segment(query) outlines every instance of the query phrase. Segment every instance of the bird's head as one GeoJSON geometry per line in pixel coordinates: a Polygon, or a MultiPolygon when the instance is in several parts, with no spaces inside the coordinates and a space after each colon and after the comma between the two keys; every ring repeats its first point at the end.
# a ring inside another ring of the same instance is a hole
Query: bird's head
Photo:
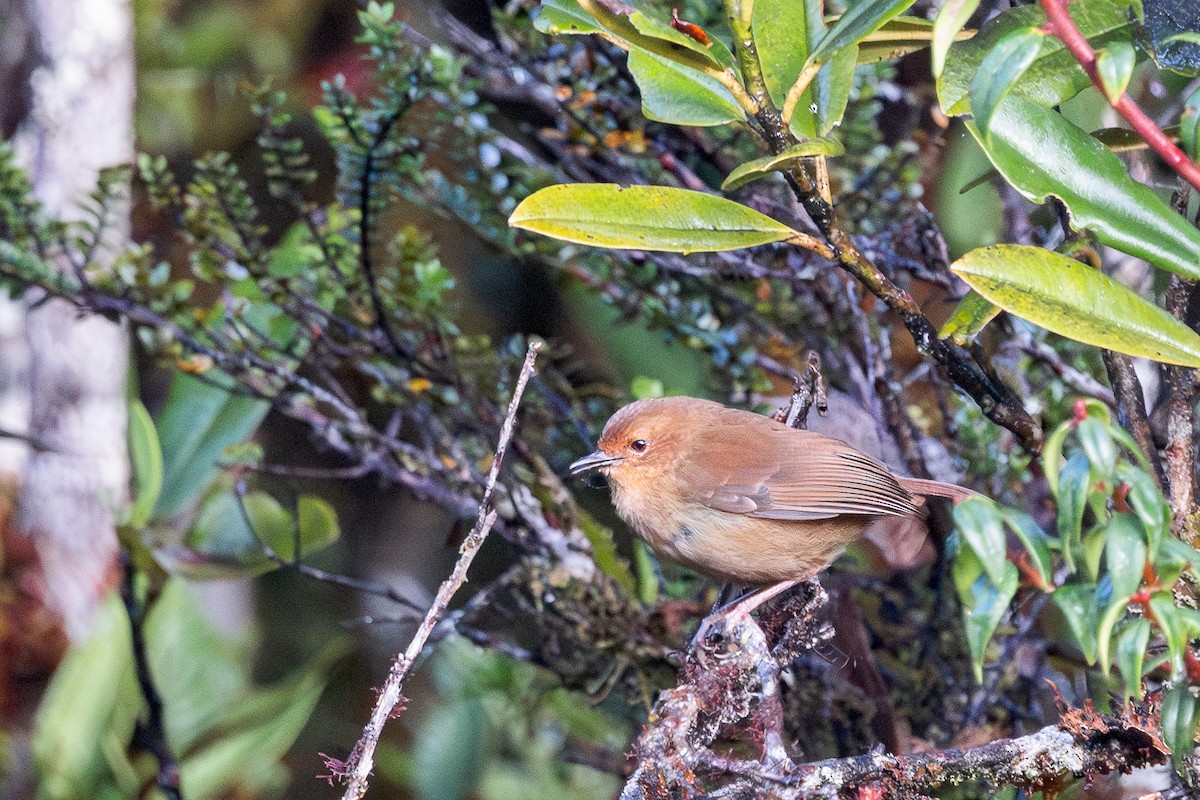
{"type": "Polygon", "coordinates": [[[646,475],[667,469],[678,452],[682,437],[695,429],[690,418],[695,414],[696,404],[708,405],[707,401],[700,401],[693,398],[673,397],[640,400],[621,408],[608,421],[599,440],[597,450],[573,463],[569,468],[572,476],[593,469],[619,481],[624,476],[635,474],[646,475]]]}

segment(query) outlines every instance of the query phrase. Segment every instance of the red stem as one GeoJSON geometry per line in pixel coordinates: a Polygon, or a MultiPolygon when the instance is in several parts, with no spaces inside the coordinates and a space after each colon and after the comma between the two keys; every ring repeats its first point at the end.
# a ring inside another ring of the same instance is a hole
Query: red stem
{"type": "Polygon", "coordinates": [[[1125,93],[1114,99],[1107,96],[1097,71],[1095,52],[1067,12],[1068,0],[1040,0],[1050,22],[1046,31],[1057,37],[1077,60],[1092,82],[1108,100],[1110,104],[1169,166],[1195,188],[1200,191],[1200,167],[1186,156],[1145,112],[1125,93]]]}

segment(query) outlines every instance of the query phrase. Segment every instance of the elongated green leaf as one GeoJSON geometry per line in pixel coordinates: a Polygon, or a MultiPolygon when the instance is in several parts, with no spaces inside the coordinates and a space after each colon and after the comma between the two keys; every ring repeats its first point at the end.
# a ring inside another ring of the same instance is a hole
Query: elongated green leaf
{"type": "Polygon", "coordinates": [[[915,0],[861,0],[851,4],[849,8],[829,29],[812,51],[809,58],[809,63],[825,63],[838,51],[850,45],[858,43],[910,7],[915,0]]]}
{"type": "Polygon", "coordinates": [[[130,510],[129,524],[136,529],[147,523],[162,491],[164,473],[163,456],[157,432],[149,413],[141,402],[135,399],[129,403],[128,434],[131,464],[134,480],[134,502],[130,510]]]}
{"type": "Polygon", "coordinates": [[[858,64],[867,64],[899,58],[930,46],[933,38],[934,23],[924,18],[911,16],[897,16],[863,39],[858,46],[858,64]]]}
{"type": "Polygon", "coordinates": [[[1063,553],[1069,568],[1073,571],[1073,548],[1080,540],[1083,514],[1086,506],[1090,477],[1089,463],[1083,453],[1076,452],[1069,458],[1059,474],[1058,489],[1056,497],[1058,507],[1057,526],[1059,537],[1062,541],[1063,553]]]}
{"type": "Polygon", "coordinates": [[[1200,336],[1166,312],[1100,272],[1065,256],[1035,247],[1014,245],[998,245],[973,250],[952,264],[951,269],[985,298],[1015,315],[1068,338],[1108,349],[1165,363],[1200,367],[1200,336]]]}
{"type": "Polygon", "coordinates": [[[729,173],[722,185],[722,190],[731,191],[776,171],[785,170],[804,158],[822,155],[829,156],[836,156],[844,154],[843,146],[834,140],[823,138],[816,138],[790,147],[782,153],[753,160],[738,166],[729,173]]]}
{"type": "Polygon", "coordinates": [[[743,119],[744,113],[732,95],[720,82],[696,70],[659,55],[635,48],[630,50],[628,64],[631,73],[640,90],[643,114],[649,119],[678,125],[709,126],[725,124],[743,119]]]}
{"type": "Polygon", "coordinates": [[[1128,504],[1140,520],[1147,537],[1148,555],[1153,559],[1160,545],[1170,528],[1170,512],[1165,499],[1154,480],[1146,471],[1123,463],[1118,465],[1114,473],[1116,480],[1131,487],[1126,498],[1128,504]]]}
{"type": "Polygon", "coordinates": [[[1119,158],[1056,111],[1013,94],[1008,97],[993,114],[988,137],[980,141],[991,161],[1010,183],[1027,198],[1039,203],[1049,196],[1059,197],[1069,209],[1073,227],[1092,230],[1102,242],[1181,276],[1195,279],[1200,277],[1200,232],[1150,189],[1132,179],[1119,158]]]}
{"type": "Polygon", "coordinates": [[[1053,587],[1053,564],[1049,537],[1028,514],[1010,509],[1002,509],[1003,519],[1006,525],[1020,540],[1028,556],[1029,563],[1037,570],[1045,587],[1053,587]]]}
{"type": "Polygon", "coordinates": [[[1194,161],[1200,160],[1200,88],[1196,88],[1189,96],[1185,102],[1185,106],[1180,121],[1180,140],[1183,149],[1190,159],[1194,161]]]}
{"type": "Polygon", "coordinates": [[[1090,415],[1078,424],[1076,431],[1081,447],[1091,463],[1093,471],[1097,476],[1105,480],[1111,480],[1116,465],[1117,453],[1116,443],[1110,433],[1109,425],[1094,416],[1090,415]]]}
{"type": "Polygon", "coordinates": [[[934,22],[931,46],[932,71],[935,78],[940,78],[944,70],[946,55],[961,31],[980,4],[980,0],[947,0],[940,9],[934,22]]]}
{"type": "Polygon", "coordinates": [[[986,576],[982,576],[972,585],[973,603],[969,609],[965,609],[965,627],[976,680],[982,683],[982,665],[987,646],[1016,593],[1019,583],[1019,572],[1013,564],[1007,562],[999,584],[993,584],[986,576]]]}
{"type": "Polygon", "coordinates": [[[1150,601],[1150,607],[1157,625],[1161,630],[1167,647],[1171,665],[1172,678],[1179,679],[1184,676],[1183,653],[1187,643],[1189,631],[1184,618],[1180,614],[1172,593],[1166,590],[1153,592],[1150,601]]]}
{"type": "Polygon", "coordinates": [[[635,0],[636,11],[629,15],[629,20],[638,32],[652,38],[664,40],[687,49],[709,60],[713,66],[733,70],[735,60],[728,47],[715,36],[705,32],[710,37],[707,45],[673,27],[670,20],[655,7],[640,0],[635,0]]]}
{"type": "Polygon", "coordinates": [[[164,519],[182,511],[205,491],[218,470],[222,451],[227,447],[246,440],[259,425],[269,408],[266,402],[235,394],[220,387],[185,375],[178,375],[173,381],[166,404],[157,423],[164,461],[163,488],[153,514],[164,519]]]}
{"type": "Polygon", "coordinates": [[[953,511],[956,528],[963,540],[975,553],[992,583],[1000,586],[1008,566],[1006,536],[999,509],[993,501],[983,498],[969,498],[955,505],[953,511]]]}
{"type": "Polygon", "coordinates": [[[1096,54],[1096,68],[1105,94],[1110,101],[1115,101],[1125,92],[1133,73],[1136,55],[1132,45],[1124,41],[1115,41],[1106,48],[1099,50],[1096,54]]]}
{"type": "Polygon", "coordinates": [[[837,52],[832,59],[820,69],[813,83],[816,89],[817,103],[817,135],[825,136],[840,123],[845,113],[853,85],[858,50],[858,46],[849,46],[837,52]]]}
{"type": "Polygon", "coordinates": [[[947,540],[947,552],[951,565],[951,578],[958,597],[964,609],[972,608],[975,601],[971,586],[984,574],[982,564],[972,548],[967,545],[956,529],[947,540]]]}
{"type": "Polygon", "coordinates": [[[542,33],[567,35],[576,34],[587,34],[599,32],[604,29],[573,0],[542,0],[538,7],[537,15],[534,21],[534,27],[542,33]]]}
{"type": "Polygon", "coordinates": [[[1173,764],[1177,766],[1194,751],[1197,722],[1200,718],[1200,702],[1187,683],[1180,683],[1165,694],[1162,701],[1162,724],[1164,741],[1171,750],[1173,764]]]}
{"type": "Polygon", "coordinates": [[[1002,309],[984,298],[972,289],[959,303],[955,310],[939,331],[939,338],[947,338],[956,343],[964,346],[972,341],[986,325],[1000,313],[1002,309]]]}
{"type": "Polygon", "coordinates": [[[1054,602],[1063,615],[1088,664],[1094,664],[1096,660],[1096,619],[1098,610],[1095,604],[1096,596],[1096,587],[1090,584],[1070,583],[1057,588],[1053,595],[1054,602]]]}
{"type": "MultiPolygon", "coordinates": [[[[810,49],[825,32],[825,24],[821,14],[821,4],[794,0],[756,0],[753,8],[752,29],[764,79],[770,98],[777,107],[781,107],[788,90],[805,66],[810,49]]],[[[818,114],[811,109],[816,104],[814,87],[810,86],[802,97],[791,120],[792,127],[801,136],[816,136],[818,114]]]]}
{"type": "Polygon", "coordinates": [[[976,126],[985,139],[988,134],[993,113],[1025,71],[1029,68],[1037,56],[1046,35],[1038,28],[1031,27],[1014,30],[999,41],[984,59],[970,86],[970,103],[976,126]]]}
{"type": "MultiPolygon", "coordinates": [[[[1045,25],[1046,16],[1038,5],[1027,5],[1008,9],[985,24],[974,38],[952,44],[946,57],[945,66],[937,81],[938,100],[945,114],[955,116],[970,113],[968,90],[985,57],[999,41],[1014,30],[1045,25]]],[[[1034,100],[1048,106],[1060,104],[1090,86],[1090,81],[1073,57],[1057,39],[1047,39],[1038,57],[1012,89],[1012,94],[1034,100]]],[[[1094,48],[1102,48],[1115,39],[1129,40],[1130,35],[1129,0],[1091,0],[1085,3],[1071,3],[1069,11],[1077,26],[1094,48]]]]}
{"type": "Polygon", "coordinates": [[[1105,559],[1108,573],[1112,581],[1114,596],[1127,597],[1133,594],[1142,583],[1147,554],[1145,535],[1139,520],[1132,514],[1114,514],[1107,527],[1105,547],[1105,559]]]}
{"type": "Polygon", "coordinates": [[[1046,438],[1042,453],[1043,469],[1051,493],[1057,496],[1058,492],[1058,480],[1066,437],[1073,429],[1072,420],[1066,420],[1058,426],[1046,438]]]}
{"type": "Polygon", "coordinates": [[[721,197],[683,189],[649,186],[622,187],[615,184],[564,184],[537,191],[518,205],[509,218],[510,225],[568,241],[601,247],[686,253],[731,250],[785,240],[796,234],[792,229],[747,207],[721,197]]]}
{"type": "Polygon", "coordinates": [[[1145,656],[1151,632],[1149,622],[1143,617],[1130,621],[1117,636],[1116,663],[1125,683],[1125,697],[1133,696],[1140,699],[1142,695],[1142,680],[1145,656]]]}
{"type": "Polygon", "coordinates": [[[1097,661],[1104,675],[1108,676],[1111,671],[1112,662],[1111,655],[1111,645],[1113,632],[1118,622],[1126,618],[1129,596],[1121,596],[1114,593],[1104,610],[1103,614],[1099,615],[1096,635],[1097,639],[1097,661]]]}

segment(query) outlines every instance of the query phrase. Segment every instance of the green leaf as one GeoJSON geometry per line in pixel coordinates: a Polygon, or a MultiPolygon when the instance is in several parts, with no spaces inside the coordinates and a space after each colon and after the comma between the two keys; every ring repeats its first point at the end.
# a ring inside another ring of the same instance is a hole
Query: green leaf
{"type": "Polygon", "coordinates": [[[983,137],[987,138],[992,115],[1022,75],[1036,59],[1046,35],[1037,27],[1016,29],[997,42],[984,59],[970,86],[970,103],[976,126],[983,137]]]}
{"type": "Polygon", "coordinates": [[[149,413],[139,400],[133,398],[129,403],[128,438],[134,488],[134,501],[129,513],[129,525],[135,529],[140,529],[147,523],[162,491],[164,475],[163,455],[157,432],[149,413]]]}
{"type": "Polygon", "coordinates": [[[1090,470],[1088,461],[1083,453],[1075,452],[1068,460],[1059,475],[1059,483],[1056,498],[1058,507],[1057,528],[1069,570],[1074,571],[1072,551],[1075,545],[1080,539],[1083,515],[1086,504],[1090,481],[1090,470]]]}
{"type": "Polygon", "coordinates": [[[721,187],[725,191],[732,191],[773,172],[786,170],[802,159],[818,156],[841,156],[844,152],[842,145],[834,140],[825,138],[817,138],[794,145],[778,155],[767,156],[744,163],[733,169],[726,178],[721,187]]]}
{"type": "Polygon", "coordinates": [[[1113,598],[1107,605],[1104,613],[1099,619],[1097,629],[1097,660],[1106,678],[1110,674],[1112,661],[1110,657],[1111,642],[1113,631],[1117,623],[1126,616],[1129,597],[1114,594],[1113,598]]]}
{"type": "Polygon", "coordinates": [[[1106,48],[1097,51],[1095,64],[1105,96],[1114,103],[1126,91],[1134,69],[1136,56],[1133,46],[1127,41],[1114,41],[1106,48]]]}
{"type": "Polygon", "coordinates": [[[1150,599],[1150,608],[1166,642],[1173,678],[1180,679],[1184,676],[1183,652],[1186,647],[1188,638],[1188,627],[1176,604],[1172,593],[1167,590],[1154,592],[1150,599]]]}
{"type": "Polygon", "coordinates": [[[971,251],[952,264],[951,269],[985,298],[1015,315],[1068,338],[1130,355],[1149,358],[1163,363],[1200,367],[1200,336],[1161,308],[1150,303],[1101,272],[1063,255],[1032,246],[996,245],[971,251]]]}
{"type": "Polygon", "coordinates": [[[929,47],[933,37],[934,23],[924,18],[912,16],[897,16],[863,39],[858,46],[858,64],[868,64],[895,59],[929,47]]]}
{"type": "Polygon", "coordinates": [[[982,665],[987,646],[1016,593],[1019,582],[1019,573],[1014,564],[1007,563],[999,584],[993,584],[985,575],[976,580],[971,589],[973,602],[969,609],[965,609],[965,625],[976,681],[982,684],[982,665]]]}
{"type": "MultiPolygon", "coordinates": [[[[840,123],[845,113],[853,86],[858,49],[855,45],[838,51],[831,60],[819,70],[810,89],[815,86],[817,97],[817,135],[826,136],[840,123]]],[[[799,116],[798,112],[793,115],[793,121],[799,116]]]]}
{"type": "Polygon", "coordinates": [[[1070,433],[1074,426],[1071,420],[1066,420],[1056,427],[1046,438],[1042,453],[1043,470],[1051,493],[1057,495],[1058,491],[1058,479],[1066,436],[1070,433]]]}
{"type": "Polygon", "coordinates": [[[947,54],[962,29],[979,6],[981,0],[947,0],[940,9],[934,22],[931,46],[932,71],[935,78],[939,78],[943,73],[947,54]]]}
{"type": "Polygon", "coordinates": [[[689,50],[710,61],[713,66],[733,70],[734,59],[728,48],[715,37],[710,35],[708,46],[673,27],[670,20],[664,15],[660,15],[658,9],[640,0],[634,0],[634,4],[639,8],[629,15],[629,21],[638,32],[649,37],[666,41],[689,50]]]}
{"type": "Polygon", "coordinates": [[[1011,93],[994,113],[987,138],[980,141],[989,158],[1006,179],[1027,198],[1040,204],[1050,196],[1058,197],[1069,209],[1073,227],[1090,230],[1105,244],[1151,262],[1155,266],[1192,279],[1200,277],[1200,232],[1148,187],[1131,179],[1121,160],[1092,137],[1054,110],[1011,93]]]}
{"type": "Polygon", "coordinates": [[[452,703],[434,707],[415,738],[414,755],[416,766],[416,797],[420,800],[462,800],[472,794],[482,774],[485,763],[485,743],[489,725],[483,704],[478,697],[470,697],[452,703]]]}
{"type": "Polygon", "coordinates": [[[1091,463],[1093,471],[1100,477],[1107,481],[1111,481],[1116,466],[1117,452],[1116,444],[1109,432],[1109,427],[1102,420],[1090,415],[1079,422],[1076,431],[1081,447],[1091,463]]]}
{"type": "Polygon", "coordinates": [[[1200,88],[1198,88],[1187,97],[1180,120],[1180,139],[1183,150],[1192,161],[1200,161],[1200,88]]]}
{"type": "MultiPolygon", "coordinates": [[[[752,29],[764,80],[771,100],[778,107],[782,106],[787,92],[805,66],[810,48],[826,30],[819,3],[790,0],[755,0],[752,21],[752,29]]],[[[811,136],[817,132],[817,115],[810,110],[814,102],[814,89],[810,86],[798,104],[790,124],[802,135],[811,136]]]]}
{"type": "Polygon", "coordinates": [[[1096,616],[1098,612],[1095,602],[1097,593],[1095,585],[1079,583],[1070,583],[1057,588],[1053,595],[1053,600],[1062,613],[1088,664],[1094,664],[1096,660],[1096,616]]]}
{"type": "Polygon", "coordinates": [[[968,345],[992,319],[998,315],[1002,309],[984,298],[979,293],[972,290],[961,300],[950,317],[939,330],[939,337],[950,340],[962,346],[968,345]]]}
{"type": "Polygon", "coordinates": [[[1139,617],[1130,621],[1117,636],[1116,663],[1125,683],[1124,697],[1134,696],[1140,700],[1142,696],[1142,680],[1145,656],[1151,632],[1149,622],[1144,618],[1139,617]]]}
{"type": "Polygon", "coordinates": [[[649,186],[622,187],[616,184],[563,184],[542,189],[525,199],[509,217],[509,225],[564,240],[601,247],[686,253],[731,250],[786,240],[796,234],[792,229],[750,208],[718,196],[677,188],[649,186]]]}
{"type": "Polygon", "coordinates": [[[1184,682],[1165,692],[1162,702],[1162,724],[1164,741],[1171,750],[1173,764],[1178,768],[1184,758],[1193,752],[1200,707],[1200,700],[1194,695],[1191,687],[1184,682]]]}
{"type": "Polygon", "coordinates": [[[808,59],[809,63],[824,63],[830,60],[836,52],[861,41],[900,14],[913,4],[914,0],[860,0],[849,6],[848,10],[833,24],[813,49],[808,59]]]}
{"type": "Polygon", "coordinates": [[[1081,550],[1084,573],[1092,582],[1100,579],[1100,563],[1103,555],[1106,538],[1104,526],[1096,525],[1083,535],[1081,542],[1081,550]]]}
{"type": "Polygon", "coordinates": [[[227,446],[241,442],[248,438],[258,426],[270,407],[266,402],[235,394],[218,386],[184,375],[177,375],[173,380],[166,404],[157,423],[164,461],[163,489],[154,511],[154,517],[168,518],[182,511],[205,491],[218,471],[222,452],[227,446]]]}
{"type": "Polygon", "coordinates": [[[1115,480],[1128,485],[1130,489],[1126,499],[1135,514],[1139,517],[1146,532],[1150,555],[1152,559],[1170,528],[1170,512],[1165,499],[1153,478],[1144,470],[1122,462],[1117,467],[1114,474],[1115,480]]]}
{"type": "Polygon", "coordinates": [[[1139,520],[1131,514],[1113,514],[1107,527],[1105,546],[1105,559],[1108,573],[1112,581],[1114,595],[1121,597],[1131,596],[1141,585],[1146,562],[1147,552],[1145,533],[1139,520]]]}
{"type": "MultiPolygon", "coordinates": [[[[947,55],[944,68],[937,80],[938,100],[945,114],[955,116],[970,113],[968,98],[969,87],[985,57],[1000,40],[1015,30],[1043,26],[1048,20],[1038,5],[1026,5],[1008,9],[985,24],[973,38],[952,44],[947,55]]],[[[1071,54],[1054,38],[1047,38],[1038,57],[1012,89],[1012,94],[1052,107],[1066,101],[1092,84],[1071,54]]],[[[1115,40],[1127,40],[1132,36],[1128,0],[1089,0],[1089,3],[1071,3],[1069,11],[1077,26],[1094,48],[1100,48],[1115,40]]]]}
{"type": "Polygon", "coordinates": [[[1012,509],[1002,509],[1003,520],[1006,525],[1019,539],[1028,555],[1030,564],[1038,571],[1044,586],[1049,587],[1053,586],[1053,563],[1049,537],[1028,514],[1012,509]]]}
{"type": "Polygon", "coordinates": [[[643,114],[649,119],[678,125],[713,126],[743,120],[744,114],[734,97],[719,81],[694,69],[654,53],[635,48],[629,52],[628,67],[640,90],[643,114]]]}
{"type": "Polygon", "coordinates": [[[540,32],[550,34],[588,34],[603,31],[602,27],[573,0],[541,0],[533,26],[540,32]]]}
{"type": "Polygon", "coordinates": [[[951,566],[951,578],[964,609],[972,608],[975,600],[972,588],[975,583],[984,573],[982,564],[972,548],[966,545],[958,531],[953,531],[947,541],[947,551],[951,566]]]}
{"type": "Polygon", "coordinates": [[[1155,569],[1162,586],[1169,587],[1173,586],[1185,568],[1190,567],[1196,574],[1200,575],[1200,552],[1190,545],[1174,537],[1167,537],[1162,543],[1154,563],[1155,569]]]}
{"type": "Polygon", "coordinates": [[[1000,585],[1008,568],[1006,536],[999,508],[991,500],[980,497],[971,497],[954,505],[953,514],[956,528],[963,540],[979,559],[989,579],[994,585],[1000,585]]]}

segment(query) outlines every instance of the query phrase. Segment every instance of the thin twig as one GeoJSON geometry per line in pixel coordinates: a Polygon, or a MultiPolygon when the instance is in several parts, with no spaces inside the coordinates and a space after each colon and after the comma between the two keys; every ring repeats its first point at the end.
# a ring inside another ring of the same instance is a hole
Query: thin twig
{"type": "Polygon", "coordinates": [[[154,683],[146,652],[143,627],[144,610],[137,601],[134,583],[135,569],[129,552],[122,551],[123,576],[121,590],[121,595],[130,623],[131,640],[137,681],[147,707],[146,720],[139,719],[134,730],[132,742],[133,747],[143,749],[153,755],[158,765],[154,783],[171,800],[182,800],[180,765],[168,745],[163,718],[163,702],[154,683]]]}
{"type": "Polygon", "coordinates": [[[1132,359],[1128,356],[1103,349],[1101,353],[1117,402],[1118,420],[1122,426],[1127,429],[1153,465],[1153,475],[1160,488],[1165,488],[1165,479],[1162,465],[1149,423],[1141,382],[1134,370],[1132,359]]]}
{"type": "Polygon", "coordinates": [[[530,344],[502,425],[493,463],[487,477],[476,523],[460,549],[460,556],[451,574],[440,586],[432,604],[409,645],[394,661],[370,718],[346,765],[344,777],[347,785],[342,800],[360,800],[366,792],[374,761],[373,756],[386,722],[402,699],[401,690],[405,679],[437,623],[445,613],[450,601],[464,582],[469,568],[496,519],[496,511],[489,506],[506,449],[513,431],[517,409],[526,385],[533,372],[535,358],[540,345],[536,342],[530,344]]]}
{"type": "Polygon", "coordinates": [[[1141,107],[1125,92],[1114,98],[1108,96],[1097,68],[1096,53],[1071,17],[1067,9],[1068,0],[1040,0],[1049,20],[1046,31],[1060,40],[1080,65],[1091,81],[1109,103],[1166,163],[1175,172],[1194,187],[1200,191],[1200,166],[1188,158],[1141,107]]]}

